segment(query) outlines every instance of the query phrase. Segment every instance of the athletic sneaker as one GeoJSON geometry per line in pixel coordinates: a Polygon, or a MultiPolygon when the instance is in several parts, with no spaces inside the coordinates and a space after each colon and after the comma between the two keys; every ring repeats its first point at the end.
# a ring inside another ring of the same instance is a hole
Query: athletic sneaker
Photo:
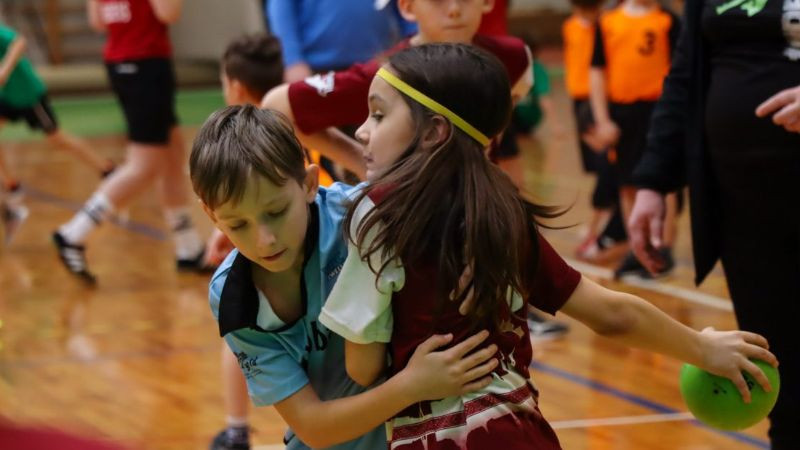
{"type": "Polygon", "coordinates": [[[72,244],[66,241],[64,237],[56,230],[52,235],[53,242],[57,249],[60,259],[68,271],[76,276],[83,281],[92,285],[96,283],[96,277],[88,270],[88,266],[85,255],[85,246],[81,245],[72,244]]]}
{"type": "Polygon", "coordinates": [[[249,435],[249,431],[245,427],[243,431],[237,428],[231,428],[229,427],[219,432],[214,438],[208,450],[250,450],[249,435]]]}
{"type": "Polygon", "coordinates": [[[187,272],[193,272],[201,274],[209,274],[215,272],[217,266],[215,265],[208,264],[205,257],[206,255],[205,248],[194,258],[190,259],[176,259],[176,267],[178,271],[187,272]]]}
{"type": "Polygon", "coordinates": [[[674,268],[674,261],[670,247],[664,247],[658,250],[665,264],[658,273],[654,274],[650,273],[639,261],[632,252],[629,252],[618,268],[614,271],[614,279],[619,279],[628,276],[633,276],[645,279],[654,279],[664,277],[670,274],[674,268]]]}
{"type": "Polygon", "coordinates": [[[531,338],[538,340],[544,340],[555,339],[564,336],[569,331],[569,327],[565,324],[555,321],[545,319],[539,314],[529,310],[527,319],[531,338]]]}
{"type": "Polygon", "coordinates": [[[14,206],[3,204],[0,211],[0,219],[4,228],[5,245],[9,245],[22,223],[27,219],[29,213],[28,208],[22,205],[14,206]]]}

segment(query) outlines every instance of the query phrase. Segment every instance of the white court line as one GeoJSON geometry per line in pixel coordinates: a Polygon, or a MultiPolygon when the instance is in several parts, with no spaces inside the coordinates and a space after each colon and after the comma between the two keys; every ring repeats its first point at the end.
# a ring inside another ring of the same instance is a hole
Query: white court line
{"type": "MultiPolygon", "coordinates": [[[[685,412],[677,413],[629,416],[587,419],[556,421],[550,422],[551,427],[556,430],[561,429],[588,428],[599,426],[620,426],[638,424],[679,421],[694,420],[694,418],[691,413],[685,412]]],[[[252,450],[282,450],[285,448],[283,444],[253,446],[252,450]]]]}
{"type": "Polygon", "coordinates": [[[659,414],[651,415],[644,415],[615,417],[588,419],[557,421],[549,422],[553,429],[586,428],[600,426],[618,426],[636,424],[693,420],[694,418],[691,413],[685,412],[680,413],[659,414]]]}
{"type": "MultiPolygon", "coordinates": [[[[630,277],[623,277],[620,281],[626,284],[636,287],[675,297],[697,304],[726,311],[733,311],[732,302],[727,299],[704,293],[694,290],[662,283],[655,280],[647,280],[632,276],[630,277]]],[[[613,280],[613,270],[568,258],[564,258],[567,263],[577,270],[588,275],[607,280],[613,280]]]]}

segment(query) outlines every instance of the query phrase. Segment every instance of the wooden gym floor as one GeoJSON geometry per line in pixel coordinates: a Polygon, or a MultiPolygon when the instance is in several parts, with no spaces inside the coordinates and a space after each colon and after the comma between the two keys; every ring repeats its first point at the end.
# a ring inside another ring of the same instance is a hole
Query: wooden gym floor
{"type": "MultiPolygon", "coordinates": [[[[50,241],[51,230],[70,217],[97,185],[97,177],[82,165],[36,140],[12,141],[0,134],[7,159],[25,183],[31,215],[12,243],[0,256],[0,415],[24,423],[52,426],[117,441],[135,449],[203,449],[224,423],[218,361],[221,342],[207,304],[207,278],[174,272],[170,241],[165,234],[155,190],[149,191],[131,206],[129,223],[103,225],[88,241],[88,260],[101,281],[96,289],[87,289],[71,278],[60,265],[50,241]]],[[[679,361],[616,345],[596,336],[580,324],[560,316],[573,329],[564,339],[534,343],[535,359],[532,375],[541,392],[541,409],[555,427],[565,449],[727,449],[767,448],[765,422],[741,433],[725,433],[702,426],[688,416],[677,387],[679,361]]],[[[542,200],[574,207],[555,224],[578,226],[546,233],[563,256],[571,260],[589,213],[588,200],[593,180],[580,171],[568,103],[559,81],[554,82],[557,115],[567,132],[556,137],[544,123],[535,140],[525,141],[526,183],[542,200]]],[[[670,278],[653,282],[617,283],[609,281],[611,268],[574,262],[584,273],[612,287],[641,295],[679,320],[698,329],[710,325],[727,330],[735,325],[721,272],[717,270],[700,290],[693,288],[687,217],[683,216],[677,251],[678,268],[670,278]]],[[[285,424],[272,408],[253,410],[254,443],[261,448],[279,448],[285,424]]],[[[122,137],[114,135],[90,138],[97,151],[119,160],[122,156],[122,137]]],[[[211,228],[198,207],[194,215],[204,234],[211,228]]],[[[187,143],[194,134],[197,126],[186,126],[187,143]]]]}

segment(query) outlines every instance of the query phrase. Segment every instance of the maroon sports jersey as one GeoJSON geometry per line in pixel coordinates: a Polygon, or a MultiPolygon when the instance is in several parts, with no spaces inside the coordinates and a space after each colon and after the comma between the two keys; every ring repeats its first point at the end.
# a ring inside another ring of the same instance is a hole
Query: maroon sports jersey
{"type": "MultiPolygon", "coordinates": [[[[392,372],[397,373],[405,367],[418,345],[434,334],[453,333],[453,343],[461,342],[471,336],[474,331],[469,318],[460,314],[458,302],[446,302],[441,312],[437,313],[432,306],[437,304],[436,296],[439,292],[437,268],[434,261],[405,265],[405,286],[393,295],[391,304],[395,324],[403,324],[394,328],[391,340],[392,372]]],[[[536,232],[538,256],[529,251],[524,261],[530,267],[535,267],[524,282],[528,291],[527,303],[547,313],[554,314],[561,308],[575,290],[582,275],[564,261],[540,233],[536,232]]],[[[506,360],[520,375],[528,379],[532,356],[526,310],[512,311],[508,304],[500,314],[502,331],[496,331],[482,343],[481,348],[496,343],[500,359],[506,360]]],[[[390,192],[388,188],[376,188],[367,195],[375,203],[379,203],[390,192]]],[[[499,365],[495,372],[503,372],[499,365]]],[[[411,410],[420,408],[415,404],[411,410]]]]}
{"type": "Polygon", "coordinates": [[[170,58],[172,51],[167,26],[156,17],[149,0],[100,0],[100,18],[107,28],[108,37],[104,50],[104,61],[111,63],[152,58],[170,58]]]}
{"type": "MultiPolygon", "coordinates": [[[[378,57],[366,63],[356,64],[345,70],[316,75],[302,81],[291,83],[288,92],[289,101],[297,128],[304,133],[308,134],[317,132],[329,127],[337,127],[351,125],[359,125],[364,122],[368,115],[368,91],[375,74],[391,54],[409,47],[410,41],[406,39],[378,57]]],[[[495,55],[506,67],[512,87],[522,76],[529,65],[527,53],[524,43],[517,38],[509,36],[488,36],[476,35],[473,40],[473,44],[495,55]]]]}

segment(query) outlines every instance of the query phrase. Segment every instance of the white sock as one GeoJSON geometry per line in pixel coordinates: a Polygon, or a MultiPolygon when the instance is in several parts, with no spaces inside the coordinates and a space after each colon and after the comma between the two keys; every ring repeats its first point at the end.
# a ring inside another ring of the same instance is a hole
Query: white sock
{"type": "Polygon", "coordinates": [[[8,192],[5,198],[5,201],[8,207],[12,209],[16,209],[23,206],[24,194],[21,188],[18,186],[13,190],[8,192]]]}
{"type": "Polygon", "coordinates": [[[165,217],[172,234],[174,242],[176,258],[180,260],[188,260],[197,258],[204,251],[204,244],[197,230],[194,228],[188,207],[178,207],[165,210],[165,217]]]}
{"type": "Polygon", "coordinates": [[[232,427],[236,428],[247,427],[248,425],[248,421],[247,417],[239,417],[227,415],[226,418],[226,423],[228,427],[232,427]]]}
{"type": "Polygon", "coordinates": [[[82,244],[90,232],[108,218],[108,217],[113,210],[113,206],[105,194],[97,192],[90,198],[79,212],[68,222],[59,228],[59,232],[64,238],[68,242],[72,244],[82,244]]]}

